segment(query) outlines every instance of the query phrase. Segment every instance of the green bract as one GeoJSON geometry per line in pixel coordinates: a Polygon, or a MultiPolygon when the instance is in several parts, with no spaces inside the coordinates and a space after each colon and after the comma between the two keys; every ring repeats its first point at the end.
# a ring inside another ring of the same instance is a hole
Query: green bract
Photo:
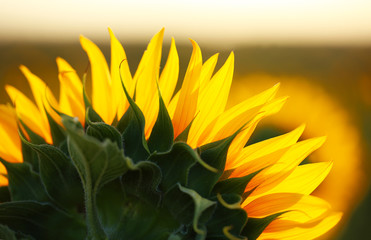
{"type": "Polygon", "coordinates": [[[21,239],[69,239],[73,240],[88,239],[100,240],[107,239],[150,239],[155,240],[208,239],[255,239],[271,221],[279,215],[273,215],[264,219],[248,219],[246,212],[240,206],[246,185],[256,173],[240,178],[226,179],[224,169],[228,148],[237,133],[225,139],[193,149],[181,140],[188,134],[186,129],[174,142],[173,125],[160,95],[160,106],[157,120],[148,141],[144,135],[145,119],[140,109],[126,93],[130,106],[122,118],[113,126],[104,123],[85,98],[87,109],[85,127],[81,126],[77,119],[61,114],[63,127],[59,126],[50,116],[49,119],[54,145],[47,144],[20,121],[25,132],[20,132],[24,163],[10,163],[1,159],[8,171],[9,187],[1,187],[0,222],[0,239],[21,239]]]}

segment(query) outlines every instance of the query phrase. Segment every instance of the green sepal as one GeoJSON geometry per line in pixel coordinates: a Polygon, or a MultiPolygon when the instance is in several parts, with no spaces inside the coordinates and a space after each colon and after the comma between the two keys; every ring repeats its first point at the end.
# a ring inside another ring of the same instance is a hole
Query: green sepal
{"type": "Polygon", "coordinates": [[[160,186],[161,190],[164,192],[168,191],[171,187],[178,183],[182,185],[186,185],[188,180],[188,174],[191,167],[197,162],[199,157],[195,151],[191,147],[185,143],[181,142],[175,142],[170,151],[165,153],[155,153],[150,156],[149,160],[155,162],[161,169],[163,177],[160,186]]]}
{"type": "Polygon", "coordinates": [[[149,155],[149,150],[147,142],[145,138],[145,119],[143,113],[130,96],[127,91],[122,81],[121,81],[126,97],[130,105],[126,112],[122,117],[117,124],[117,128],[122,134],[125,152],[125,155],[131,158],[135,162],[141,161],[147,159],[149,155]]]}
{"type": "Polygon", "coordinates": [[[178,135],[174,141],[175,142],[187,142],[189,132],[191,127],[194,120],[197,115],[196,115],[183,131],[178,135]]]}
{"type": "Polygon", "coordinates": [[[87,108],[86,121],[87,128],[86,129],[86,134],[95,138],[101,141],[102,142],[108,139],[117,144],[117,145],[120,149],[123,148],[123,143],[121,135],[116,128],[103,122],[93,122],[90,118],[91,113],[90,115],[89,113],[93,110],[91,108],[87,108]]]}
{"type": "Polygon", "coordinates": [[[159,103],[159,110],[158,114],[157,119],[154,126],[153,126],[151,134],[148,140],[148,146],[151,153],[156,151],[157,152],[164,152],[168,151],[172,147],[174,138],[174,134],[172,122],[162,98],[159,88],[158,87],[159,103]]]}
{"type": "Polygon", "coordinates": [[[1,186],[0,189],[0,202],[6,202],[11,201],[11,198],[9,188],[8,186],[1,186]]]}
{"type": "Polygon", "coordinates": [[[239,129],[238,131],[229,137],[221,140],[204,145],[199,148],[200,154],[201,159],[209,165],[217,170],[217,172],[210,171],[210,170],[199,164],[197,164],[191,168],[187,187],[191,188],[197,191],[201,195],[206,197],[210,194],[212,189],[222,175],[224,171],[227,155],[228,150],[231,143],[236,136],[240,131],[239,129]]]}
{"type": "Polygon", "coordinates": [[[255,172],[247,175],[243,177],[231,178],[230,178],[217,182],[212,191],[215,194],[219,193],[220,194],[236,194],[242,196],[244,193],[247,185],[251,180],[254,177],[262,170],[259,170],[255,172]]]}
{"type": "Polygon", "coordinates": [[[91,109],[89,113],[86,109],[86,114],[87,115],[89,115],[89,119],[94,122],[104,122],[98,113],[94,110],[90,100],[88,96],[87,95],[85,86],[86,80],[86,72],[83,76],[83,97],[85,108],[85,109],[91,108],[89,109],[91,109]]]}
{"type": "Polygon", "coordinates": [[[21,138],[22,142],[30,147],[38,154],[39,162],[39,172],[41,180],[49,196],[61,206],[69,208],[83,202],[83,191],[81,183],[79,179],[78,174],[71,161],[61,150],[51,145],[44,144],[38,145],[30,143],[22,137],[21,138]]]}
{"type": "MultiPolygon", "coordinates": [[[[46,144],[45,139],[40,136],[32,131],[20,118],[19,121],[22,127],[26,132],[29,137],[31,142],[35,144],[46,144]]],[[[21,130],[18,131],[22,133],[20,134],[24,134],[21,131],[21,130]]],[[[21,127],[17,128],[20,129],[21,129],[21,127]]]]}
{"type": "Polygon", "coordinates": [[[53,145],[58,147],[66,139],[66,135],[64,130],[50,115],[45,108],[45,111],[48,121],[53,142],[53,145]]]}
{"type": "Polygon", "coordinates": [[[283,214],[287,212],[288,211],[278,213],[262,218],[249,218],[247,223],[243,230],[242,231],[242,235],[246,236],[249,240],[256,240],[261,234],[268,225],[273,221],[283,214]]]}
{"type": "Polygon", "coordinates": [[[5,225],[0,224],[0,239],[7,240],[35,240],[34,238],[28,235],[22,234],[14,231],[7,226],[5,225]]]}
{"type": "Polygon", "coordinates": [[[246,224],[247,220],[247,214],[245,210],[241,208],[240,204],[242,199],[239,195],[235,194],[224,194],[222,195],[218,194],[217,197],[218,203],[215,212],[210,220],[207,224],[208,234],[208,238],[217,240],[218,239],[228,239],[228,236],[225,235],[224,230],[225,227],[230,227],[229,234],[233,235],[237,239],[244,239],[240,235],[243,228],[246,224]]]}
{"type": "Polygon", "coordinates": [[[130,170],[123,175],[121,179],[123,189],[126,195],[130,195],[135,196],[157,207],[161,199],[160,192],[158,191],[158,187],[161,181],[162,177],[161,170],[158,165],[152,162],[148,161],[142,161],[138,163],[129,166],[130,170]]]}
{"type": "MultiPolygon", "coordinates": [[[[205,239],[207,234],[206,223],[209,220],[213,213],[217,202],[201,197],[197,192],[192,189],[187,188],[177,184],[170,190],[166,194],[164,198],[164,205],[168,209],[175,219],[177,219],[181,224],[188,225],[192,226],[196,239],[205,239]]],[[[191,234],[189,231],[185,234],[191,234]]]]}
{"type": "Polygon", "coordinates": [[[4,160],[0,157],[0,162],[4,165],[7,171],[8,175],[9,185],[8,184],[12,202],[13,201],[31,200],[42,201],[48,201],[49,198],[38,174],[32,170],[30,164],[26,163],[11,163],[4,160]]]}
{"type": "Polygon", "coordinates": [[[50,204],[46,203],[41,203],[33,201],[20,201],[16,202],[0,203],[0,224],[6,225],[14,231],[29,235],[39,240],[51,240],[49,239],[62,240],[68,239],[71,240],[80,240],[85,238],[86,234],[85,227],[81,220],[81,219],[67,215],[63,212],[58,210],[50,204]]]}

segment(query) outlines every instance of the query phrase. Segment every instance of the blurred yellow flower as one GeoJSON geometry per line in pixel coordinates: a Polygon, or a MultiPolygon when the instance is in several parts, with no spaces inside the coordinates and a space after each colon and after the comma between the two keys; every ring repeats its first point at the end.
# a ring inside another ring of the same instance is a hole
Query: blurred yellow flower
{"type": "MultiPolygon", "coordinates": [[[[126,88],[142,111],[145,117],[145,134],[148,139],[156,121],[159,107],[158,94],[157,82],[174,127],[174,138],[176,138],[190,125],[188,136],[185,142],[194,148],[232,136],[239,129],[244,128],[233,141],[228,151],[225,171],[229,178],[242,177],[261,170],[248,184],[245,190],[246,199],[241,204],[250,218],[262,218],[278,213],[285,212],[267,226],[258,239],[310,239],[318,237],[333,227],[340,220],[342,213],[331,211],[331,206],[324,200],[310,195],[324,179],[332,167],[332,162],[323,162],[297,166],[309,155],[325,142],[324,136],[297,142],[304,130],[303,125],[286,134],[251,145],[245,145],[260,120],[280,110],[286,101],[286,97],[275,98],[279,84],[228,109],[226,107],[234,69],[234,56],[233,51],[222,67],[213,75],[218,57],[217,53],[203,63],[200,49],[196,42],[192,41],[193,51],[180,91],[174,93],[178,78],[179,60],[174,40],[172,40],[169,55],[160,75],[160,66],[164,29],[156,34],[150,42],[134,75],[131,75],[128,62],[123,48],[110,29],[111,43],[111,66],[110,70],[100,49],[92,42],[81,35],[80,43],[90,59],[92,82],[92,107],[107,124],[114,124],[125,112],[129,106],[121,86],[120,74],[126,88]]],[[[22,71],[28,80],[35,99],[36,105],[21,92],[12,86],[5,87],[14,104],[14,108],[7,105],[1,105],[0,137],[3,141],[0,147],[0,157],[12,162],[22,162],[21,145],[17,131],[17,119],[21,120],[28,127],[51,144],[52,142],[47,113],[56,121],[60,121],[59,116],[53,111],[51,106],[68,115],[77,117],[84,124],[85,107],[83,99],[83,86],[76,72],[65,60],[57,58],[59,72],[60,88],[60,98],[58,102],[45,83],[25,67],[21,66],[22,71]]],[[[1,185],[7,185],[5,168],[1,167],[1,185]]]]}
{"type": "Polygon", "coordinates": [[[326,135],[327,139],[325,145],[309,157],[311,162],[333,161],[334,165],[332,170],[324,182],[315,190],[314,195],[325,199],[330,202],[334,209],[344,212],[344,219],[347,219],[366,187],[365,174],[362,161],[363,156],[361,138],[359,131],[354,124],[349,112],[339,104],[337,100],[324,91],[318,84],[312,83],[305,79],[298,77],[276,77],[263,74],[257,74],[237,78],[232,87],[229,105],[233,105],[246,95],[246,92],[253,94],[279,81],[283,86],[280,94],[289,95],[290,99],[280,113],[265,120],[261,129],[266,127],[279,129],[282,131],[286,131],[299,124],[305,122],[307,127],[303,134],[304,137],[311,137],[321,135],[326,135]]]}

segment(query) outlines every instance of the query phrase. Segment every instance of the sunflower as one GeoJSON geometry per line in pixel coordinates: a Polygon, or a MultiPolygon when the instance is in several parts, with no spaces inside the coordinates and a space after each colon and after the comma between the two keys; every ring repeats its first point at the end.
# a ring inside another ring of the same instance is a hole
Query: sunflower
{"type": "Polygon", "coordinates": [[[92,95],[90,100],[76,71],[63,59],[57,57],[60,85],[60,99],[56,99],[46,84],[23,65],[21,70],[30,84],[35,103],[14,87],[6,85],[6,90],[14,105],[1,105],[0,137],[4,140],[0,146],[2,193],[8,191],[9,198],[0,205],[0,233],[18,237],[33,237],[39,239],[81,239],[85,237],[92,239],[312,239],[330,230],[341,219],[341,213],[333,211],[326,201],[310,195],[324,179],[332,168],[332,162],[326,162],[298,165],[325,142],[325,136],[297,142],[304,130],[304,124],[286,134],[247,146],[247,142],[260,120],[280,110],[288,97],[275,98],[279,84],[226,110],[227,100],[232,81],[234,66],[233,51],[221,68],[214,74],[218,53],[203,62],[200,47],[192,40],[192,55],[180,90],[175,93],[179,70],[179,59],[174,39],[172,39],[168,58],[160,75],[160,67],[164,29],[154,36],[143,55],[135,74],[131,75],[124,49],[110,29],[111,43],[111,65],[109,69],[104,55],[94,43],[81,35],[80,42],[88,56],[91,67],[92,95]]]}

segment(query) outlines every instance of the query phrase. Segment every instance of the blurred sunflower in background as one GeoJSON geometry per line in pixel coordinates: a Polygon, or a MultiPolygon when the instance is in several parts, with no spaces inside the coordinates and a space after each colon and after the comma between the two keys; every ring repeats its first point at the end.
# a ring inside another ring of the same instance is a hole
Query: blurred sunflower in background
{"type": "Polygon", "coordinates": [[[247,92],[253,94],[277,82],[281,82],[282,86],[280,93],[281,94],[290,96],[289,100],[278,114],[264,120],[252,137],[251,142],[260,141],[286,131],[302,123],[306,123],[306,129],[303,134],[304,138],[322,135],[327,135],[327,140],[323,147],[319,149],[308,157],[302,164],[326,161],[333,161],[334,163],[332,170],[324,182],[315,190],[313,194],[330,202],[334,209],[344,212],[344,217],[341,224],[337,227],[344,226],[363,195],[368,185],[368,181],[366,176],[367,170],[364,160],[365,155],[364,146],[359,128],[355,124],[353,119],[345,107],[341,106],[338,100],[325,91],[321,86],[302,77],[282,76],[278,77],[266,74],[252,74],[244,77],[240,76],[235,80],[231,91],[230,104],[232,105],[241,100],[247,92]]]}
{"type": "Polygon", "coordinates": [[[58,101],[44,82],[23,65],[21,70],[29,82],[35,103],[14,87],[7,85],[6,90],[14,105],[1,105],[0,135],[4,140],[0,148],[2,192],[9,186],[9,199],[0,205],[4,216],[0,220],[1,233],[15,236],[20,232],[45,240],[60,230],[60,226],[51,227],[50,222],[60,221],[69,225],[66,231],[58,237],[73,236],[77,239],[84,235],[84,228],[91,239],[117,239],[135,235],[134,239],[152,238],[157,239],[271,239],[313,239],[327,232],[340,221],[342,214],[335,210],[323,199],[310,195],[325,178],[332,168],[333,160],[299,165],[310,154],[325,142],[325,137],[317,137],[299,141],[305,126],[298,124],[288,133],[255,143],[246,145],[257,125],[262,119],[279,111],[288,97],[275,97],[278,90],[278,84],[261,93],[240,102],[232,107],[226,108],[234,70],[234,56],[233,51],[221,68],[213,74],[219,55],[214,55],[204,62],[201,51],[196,42],[192,41],[193,51],[180,91],[174,92],[178,80],[179,56],[173,39],[167,60],[160,75],[163,29],[150,42],[134,75],[131,74],[124,49],[111,31],[111,69],[99,48],[87,38],[80,36],[80,42],[90,61],[92,88],[91,103],[85,92],[83,83],[74,69],[63,59],[57,57],[60,85],[60,95],[58,101]],[[76,189],[75,179],[64,176],[66,166],[69,174],[75,176],[77,171],[84,189],[76,189]],[[84,196],[85,202],[70,193],[69,183],[84,196]],[[124,193],[110,192],[109,187],[113,187],[116,180],[124,193]],[[57,186],[58,180],[63,184],[63,194],[57,186]],[[37,153],[38,161],[33,158],[30,149],[37,153]],[[113,221],[118,211],[121,215],[118,221],[113,221]],[[145,225],[148,218],[155,224],[145,225]],[[102,152],[110,156],[105,161],[102,152]],[[137,231],[137,227],[143,227],[146,231],[137,231]],[[184,209],[191,204],[190,210],[184,209]],[[26,225],[31,222],[32,227],[26,225]]]}

